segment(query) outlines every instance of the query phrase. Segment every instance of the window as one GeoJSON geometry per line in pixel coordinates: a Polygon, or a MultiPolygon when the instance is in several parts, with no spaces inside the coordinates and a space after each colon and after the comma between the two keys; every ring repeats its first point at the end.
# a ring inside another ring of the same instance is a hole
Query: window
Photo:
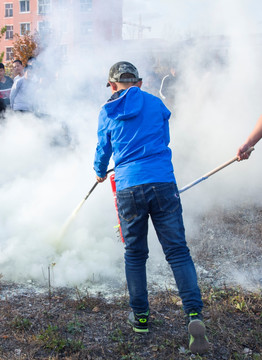
{"type": "Polygon", "coordinates": [[[6,36],[5,39],[13,39],[13,25],[8,25],[4,26],[6,27],[6,34],[5,32],[6,36]]]}
{"type": "Polygon", "coordinates": [[[24,1],[20,1],[20,12],[29,12],[30,10],[30,1],[28,0],[22,0],[24,1]]]}
{"type": "Polygon", "coordinates": [[[58,5],[61,7],[69,5],[68,4],[68,0],[58,0],[58,5]]]}
{"type": "Polygon", "coordinates": [[[11,47],[7,47],[6,50],[6,61],[11,61],[13,58],[13,48],[11,47]]]}
{"type": "Polygon", "coordinates": [[[25,34],[30,32],[30,23],[21,23],[20,26],[20,35],[25,35],[25,34]]]}
{"type": "Polygon", "coordinates": [[[50,23],[47,21],[43,21],[38,23],[38,29],[40,36],[46,36],[49,32],[50,34],[51,29],[50,28],[50,23]]]}
{"type": "Polygon", "coordinates": [[[48,45],[50,41],[50,38],[52,31],[50,24],[50,22],[46,21],[41,21],[43,22],[38,22],[38,30],[40,38],[41,43],[44,47],[48,45]]]}
{"type": "Polygon", "coordinates": [[[81,27],[80,30],[82,35],[89,35],[93,32],[93,28],[92,21],[86,21],[81,23],[81,27]]]}
{"type": "Polygon", "coordinates": [[[41,14],[46,14],[50,12],[51,4],[51,0],[38,0],[38,13],[41,14]]]}
{"type": "Polygon", "coordinates": [[[91,11],[92,7],[92,0],[80,0],[80,10],[83,12],[91,11]]]}
{"type": "Polygon", "coordinates": [[[5,4],[5,17],[13,17],[13,3],[8,3],[10,4],[5,4]]]}

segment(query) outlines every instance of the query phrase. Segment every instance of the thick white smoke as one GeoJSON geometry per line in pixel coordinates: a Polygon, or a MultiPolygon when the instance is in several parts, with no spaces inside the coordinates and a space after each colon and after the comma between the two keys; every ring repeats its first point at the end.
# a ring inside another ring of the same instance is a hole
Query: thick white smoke
{"type": "MultiPolygon", "coordinates": [[[[55,56],[55,44],[51,44],[39,57],[42,73],[46,74],[46,84],[42,90],[41,109],[48,116],[38,117],[33,115],[7,113],[5,123],[0,124],[0,272],[5,279],[45,281],[48,267],[53,263],[53,284],[58,285],[78,285],[86,282],[103,280],[124,282],[123,259],[123,244],[118,240],[114,226],[117,222],[109,179],[97,187],[84,204],[63,238],[59,237],[62,227],[72,212],[85,196],[94,184],[93,160],[96,143],[97,118],[101,104],[111,95],[105,86],[109,67],[116,61],[129,60],[137,66],[146,83],[147,70],[153,63],[147,63],[148,57],[136,47],[124,54],[121,47],[114,44],[97,49],[82,49],[76,47],[66,62],[55,56]]],[[[171,144],[176,177],[180,188],[236,155],[237,150],[253,127],[261,111],[261,70],[262,46],[256,43],[257,20],[249,8],[250,2],[245,1],[231,2],[205,1],[206,9],[192,1],[163,1],[159,10],[157,5],[148,7],[149,1],[136,1],[131,3],[124,2],[127,19],[144,8],[146,24],[156,22],[155,13],[163,14],[158,21],[164,26],[157,28],[160,36],[170,35],[163,24],[171,23],[175,29],[177,20],[179,37],[195,36],[197,40],[187,46],[182,46],[178,55],[167,50],[165,54],[158,54],[158,61],[173,61],[179,64],[180,79],[176,91],[174,116],[171,120],[171,144]],[[218,33],[227,35],[224,65],[213,62],[207,67],[203,66],[214,38],[209,37],[218,33]],[[196,31],[200,24],[205,24],[205,28],[196,31]],[[209,39],[203,43],[203,35],[208,35],[209,39]]],[[[212,209],[234,207],[247,203],[261,206],[261,186],[262,171],[260,165],[261,146],[259,142],[249,161],[234,164],[183,194],[184,217],[188,236],[192,239],[199,231],[199,225],[196,221],[200,215],[206,215],[212,209]]],[[[164,261],[153,231],[150,229],[151,265],[156,274],[158,264],[164,261]]],[[[169,50],[173,46],[169,40],[169,50]]]]}

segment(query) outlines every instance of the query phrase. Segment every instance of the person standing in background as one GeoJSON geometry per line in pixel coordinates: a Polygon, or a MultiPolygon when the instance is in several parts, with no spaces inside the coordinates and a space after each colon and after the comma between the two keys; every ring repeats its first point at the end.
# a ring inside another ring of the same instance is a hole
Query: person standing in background
{"type": "Polygon", "coordinates": [[[23,76],[15,80],[11,90],[10,97],[10,103],[11,109],[15,111],[26,112],[32,112],[34,108],[34,101],[35,89],[34,85],[32,81],[32,65],[26,66],[24,76],[23,76]]]}
{"type": "Polygon", "coordinates": [[[3,63],[0,63],[0,103],[1,101],[0,108],[1,106],[0,112],[5,111],[6,107],[10,105],[10,94],[13,83],[13,81],[10,77],[5,75],[5,67],[3,63]]]}
{"type": "Polygon", "coordinates": [[[167,106],[168,108],[173,109],[174,107],[176,86],[177,82],[177,75],[176,70],[174,66],[173,65],[170,69],[169,74],[163,77],[160,87],[159,92],[159,94],[161,98],[167,106]]]}
{"type": "Polygon", "coordinates": [[[17,59],[13,61],[13,68],[14,82],[18,79],[22,77],[23,77],[24,73],[24,67],[22,63],[19,59],[17,59]]]}

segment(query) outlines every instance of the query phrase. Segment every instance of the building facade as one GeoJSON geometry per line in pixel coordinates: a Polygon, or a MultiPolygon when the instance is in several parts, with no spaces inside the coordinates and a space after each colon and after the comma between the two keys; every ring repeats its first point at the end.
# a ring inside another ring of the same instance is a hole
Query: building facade
{"type": "Polygon", "coordinates": [[[122,0],[17,0],[0,0],[0,29],[6,29],[0,40],[0,55],[4,52],[3,63],[12,60],[12,50],[14,33],[22,36],[27,32],[31,34],[38,32],[41,39],[47,44],[51,39],[66,54],[69,48],[71,49],[75,46],[87,45],[98,46],[103,42],[112,42],[122,40],[122,0]]]}

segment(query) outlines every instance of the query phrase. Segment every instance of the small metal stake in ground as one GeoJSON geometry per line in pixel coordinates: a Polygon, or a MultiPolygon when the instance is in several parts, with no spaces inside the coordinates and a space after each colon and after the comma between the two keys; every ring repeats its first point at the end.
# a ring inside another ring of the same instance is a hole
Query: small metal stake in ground
{"type": "MultiPolygon", "coordinates": [[[[179,193],[181,193],[185,191],[203,181],[210,177],[212,175],[226,167],[234,162],[238,160],[238,156],[235,156],[234,158],[230,160],[216,168],[197,179],[189,184],[185,186],[179,190],[179,193]]],[[[254,147],[250,147],[246,152],[247,153],[251,153],[254,149],[254,147]]]]}

